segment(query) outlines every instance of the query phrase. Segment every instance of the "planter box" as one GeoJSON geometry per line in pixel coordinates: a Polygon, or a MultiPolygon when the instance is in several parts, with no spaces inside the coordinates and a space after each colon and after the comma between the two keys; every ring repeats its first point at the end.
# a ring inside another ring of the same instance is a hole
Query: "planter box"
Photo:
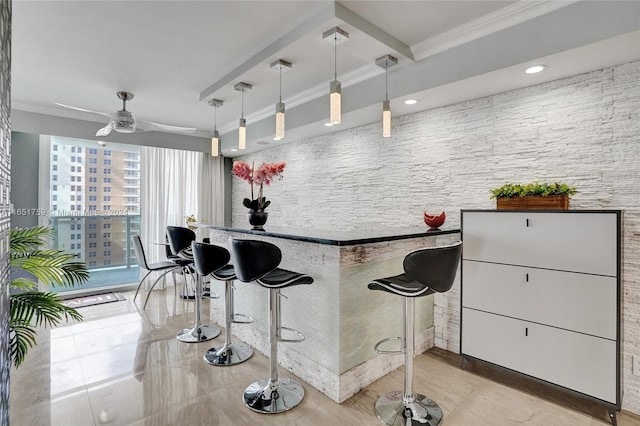
{"type": "Polygon", "coordinates": [[[511,197],[513,198],[497,198],[497,210],[568,210],[569,206],[569,195],[554,195],[545,197],[539,196],[511,197]]]}

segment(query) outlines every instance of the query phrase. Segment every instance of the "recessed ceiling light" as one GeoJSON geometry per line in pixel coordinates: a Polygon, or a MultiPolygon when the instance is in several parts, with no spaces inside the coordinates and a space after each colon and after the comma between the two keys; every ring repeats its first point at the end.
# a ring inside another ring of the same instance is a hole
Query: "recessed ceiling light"
{"type": "Polygon", "coordinates": [[[333,125],[334,124],[330,122],[326,122],[325,124],[324,122],[324,126],[328,127],[332,127],[333,125]]]}
{"type": "Polygon", "coordinates": [[[238,150],[235,148],[230,149],[231,152],[235,152],[238,150]]]}
{"type": "Polygon", "coordinates": [[[546,67],[545,65],[539,64],[540,65],[536,65],[530,66],[525,69],[525,73],[529,74],[533,74],[538,73],[544,70],[546,67]]]}
{"type": "Polygon", "coordinates": [[[418,101],[415,99],[409,99],[404,101],[404,104],[408,105],[412,105],[417,103],[418,101]]]}

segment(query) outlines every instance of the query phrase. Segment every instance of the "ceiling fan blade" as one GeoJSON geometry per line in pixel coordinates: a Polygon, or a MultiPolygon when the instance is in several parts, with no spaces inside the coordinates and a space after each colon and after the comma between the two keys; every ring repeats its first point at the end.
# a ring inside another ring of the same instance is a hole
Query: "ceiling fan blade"
{"type": "Polygon", "coordinates": [[[96,136],[106,136],[111,133],[111,132],[113,129],[113,121],[110,121],[106,126],[100,129],[96,132],[96,136]]]}
{"type": "Polygon", "coordinates": [[[136,122],[137,128],[143,130],[150,131],[154,130],[167,132],[178,133],[194,133],[198,128],[191,128],[176,126],[169,125],[158,123],[136,118],[136,122]]]}
{"type": "Polygon", "coordinates": [[[86,112],[95,114],[108,117],[112,117],[110,113],[101,112],[82,108],[68,105],[60,103],[56,103],[56,105],[75,110],[83,112],[86,112]]]}

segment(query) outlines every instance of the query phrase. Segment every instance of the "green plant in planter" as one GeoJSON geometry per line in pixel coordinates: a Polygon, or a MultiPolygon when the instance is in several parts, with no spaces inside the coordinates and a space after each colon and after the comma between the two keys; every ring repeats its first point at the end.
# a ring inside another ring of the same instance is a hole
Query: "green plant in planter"
{"type": "Polygon", "coordinates": [[[539,196],[544,197],[556,195],[573,195],[577,192],[576,188],[563,183],[540,183],[537,182],[523,185],[519,184],[508,183],[502,186],[490,190],[491,194],[491,198],[506,198],[530,196],[539,196]]]}
{"type": "MultiPolygon", "coordinates": [[[[12,280],[9,285],[11,289],[22,291],[10,295],[10,317],[9,321],[10,337],[10,350],[13,363],[17,367],[23,362],[28,350],[36,344],[37,327],[42,325],[52,327],[58,325],[62,319],[82,320],[82,315],[75,310],[62,304],[62,299],[55,293],[37,291],[38,283],[28,278],[21,277],[12,280]]],[[[15,228],[10,230],[10,265],[12,269],[21,269],[31,274],[46,285],[71,286],[85,282],[90,277],[84,262],[75,260],[75,255],[59,250],[46,249],[49,238],[53,231],[51,228],[38,226],[29,228],[15,228]]]]}

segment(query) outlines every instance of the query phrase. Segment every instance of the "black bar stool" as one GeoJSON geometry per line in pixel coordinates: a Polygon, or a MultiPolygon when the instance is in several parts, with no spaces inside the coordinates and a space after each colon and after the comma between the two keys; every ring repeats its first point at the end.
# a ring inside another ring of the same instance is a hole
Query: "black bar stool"
{"type": "Polygon", "coordinates": [[[208,350],[204,356],[204,360],[211,365],[226,366],[242,363],[253,355],[253,349],[247,344],[240,342],[233,343],[231,333],[231,323],[249,323],[253,321],[251,317],[240,314],[234,314],[233,281],[236,277],[233,265],[227,264],[220,265],[220,261],[225,258],[229,261],[230,255],[226,248],[204,243],[192,242],[192,250],[197,273],[203,277],[211,275],[216,280],[225,281],[225,342],[208,350]],[[223,251],[226,255],[222,256],[223,251]]]}
{"type": "Polygon", "coordinates": [[[166,239],[168,243],[169,250],[167,253],[167,259],[179,265],[181,269],[181,274],[184,280],[183,289],[180,293],[181,299],[195,299],[195,285],[191,289],[187,282],[187,276],[191,277],[193,282],[193,259],[190,243],[196,239],[195,233],[187,228],[172,226],[167,226],[166,235],[166,239]]]}
{"type": "Polygon", "coordinates": [[[286,411],[298,405],[304,397],[304,389],[300,384],[289,378],[279,378],[277,368],[278,342],[301,342],[305,337],[298,331],[280,325],[280,289],[290,286],[313,283],[313,278],[307,275],[277,268],[282,258],[282,253],[278,247],[268,242],[252,240],[239,240],[230,238],[230,247],[237,279],[243,282],[250,282],[255,281],[263,287],[269,289],[269,332],[270,354],[270,378],[251,383],[244,392],[243,399],[247,407],[257,412],[264,413],[278,413],[286,411]],[[283,329],[291,331],[299,335],[298,339],[285,339],[280,336],[283,329]]]}
{"type": "Polygon", "coordinates": [[[413,377],[415,305],[415,297],[427,296],[436,292],[446,292],[452,287],[461,255],[462,243],[457,242],[451,245],[419,249],[411,252],[405,258],[403,264],[404,274],[375,280],[368,284],[368,289],[385,291],[403,297],[403,315],[404,329],[402,338],[396,337],[384,339],[376,344],[375,349],[378,353],[405,353],[405,368],[404,391],[393,391],[382,396],[376,401],[375,412],[378,418],[388,426],[422,425],[436,426],[442,421],[443,415],[441,408],[434,401],[423,395],[413,392],[413,377]],[[383,351],[378,349],[379,345],[390,340],[402,340],[402,347],[400,351],[383,351]]]}
{"type": "MultiPolygon", "coordinates": [[[[202,324],[201,317],[202,295],[202,282],[204,277],[196,273],[195,282],[195,323],[193,327],[184,329],[177,333],[177,339],[186,343],[196,343],[210,340],[216,337],[220,334],[220,329],[214,326],[202,324]]],[[[180,257],[191,262],[183,267],[183,272],[191,274],[193,259],[191,244],[195,239],[195,233],[191,230],[187,228],[171,226],[167,226],[167,234],[171,250],[180,257]]],[[[228,253],[222,254],[220,267],[224,266],[229,260],[228,253]]]]}

